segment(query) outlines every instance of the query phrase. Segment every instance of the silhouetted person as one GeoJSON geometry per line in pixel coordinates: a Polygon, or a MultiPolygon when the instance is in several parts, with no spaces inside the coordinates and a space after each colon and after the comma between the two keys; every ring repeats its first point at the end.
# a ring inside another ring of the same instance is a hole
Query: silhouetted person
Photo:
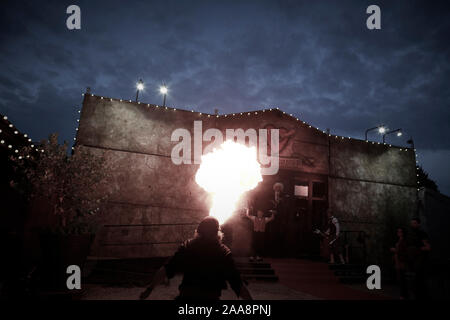
{"type": "Polygon", "coordinates": [[[222,290],[227,288],[226,281],[228,281],[235,294],[243,299],[252,300],[251,296],[241,279],[239,271],[237,270],[229,248],[222,244],[219,234],[219,224],[216,218],[208,216],[198,226],[196,236],[192,239],[185,241],[179,248],[172,258],[162,267],[157,272],[152,282],[146,291],[141,294],[140,298],[145,299],[156,285],[163,282],[166,278],[172,278],[177,272],[184,273],[182,282],[179,288],[179,295],[176,300],[205,300],[212,301],[219,300],[221,295],[222,290]]]}
{"type": "Polygon", "coordinates": [[[328,243],[330,255],[330,264],[335,264],[335,256],[337,256],[342,264],[346,264],[342,252],[342,247],[340,239],[340,225],[338,220],[332,213],[330,209],[327,210],[328,220],[328,225],[327,230],[323,233],[319,230],[317,228],[314,232],[320,234],[326,238],[328,243]]]}
{"type": "Polygon", "coordinates": [[[406,238],[407,252],[407,271],[413,275],[413,287],[414,297],[417,299],[422,299],[426,298],[426,267],[428,254],[431,249],[431,247],[428,236],[420,227],[421,222],[419,218],[413,218],[411,221],[411,228],[406,238]]]}
{"type": "Polygon", "coordinates": [[[395,267],[397,278],[400,288],[400,299],[408,299],[408,291],[406,275],[407,251],[407,246],[405,236],[405,228],[397,228],[397,235],[398,239],[394,247],[390,249],[393,254],[394,252],[394,259],[395,267]]]}

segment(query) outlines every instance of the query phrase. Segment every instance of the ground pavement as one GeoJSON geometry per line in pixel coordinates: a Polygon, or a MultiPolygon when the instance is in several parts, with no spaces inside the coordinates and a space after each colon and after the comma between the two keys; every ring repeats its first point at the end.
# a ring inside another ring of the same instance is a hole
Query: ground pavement
{"type": "MultiPolygon", "coordinates": [[[[279,278],[279,282],[249,281],[248,288],[254,299],[259,300],[320,300],[324,299],[339,300],[379,300],[395,298],[395,290],[383,290],[375,292],[367,290],[363,284],[350,286],[340,283],[326,263],[297,259],[265,259],[272,267],[279,278]]],[[[84,292],[82,299],[93,300],[132,300],[139,299],[139,295],[145,288],[141,286],[119,286],[95,284],[87,284],[83,286],[84,292]]],[[[177,295],[182,276],[177,276],[170,280],[170,285],[160,285],[155,288],[148,298],[150,300],[173,300],[177,295]]],[[[236,294],[229,289],[222,292],[222,300],[237,300],[236,294]]]]}

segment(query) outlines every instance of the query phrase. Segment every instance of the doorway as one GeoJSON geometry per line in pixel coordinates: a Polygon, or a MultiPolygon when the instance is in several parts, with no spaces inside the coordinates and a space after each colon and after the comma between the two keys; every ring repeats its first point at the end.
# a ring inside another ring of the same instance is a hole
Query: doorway
{"type": "Polygon", "coordinates": [[[327,177],[325,176],[306,174],[296,174],[293,178],[293,184],[291,189],[292,199],[290,207],[290,211],[292,215],[291,223],[287,225],[288,228],[287,233],[291,236],[292,249],[289,256],[300,257],[320,258],[320,238],[314,232],[315,229],[323,229],[326,225],[327,219],[326,212],[328,205],[328,190],[327,177]]]}

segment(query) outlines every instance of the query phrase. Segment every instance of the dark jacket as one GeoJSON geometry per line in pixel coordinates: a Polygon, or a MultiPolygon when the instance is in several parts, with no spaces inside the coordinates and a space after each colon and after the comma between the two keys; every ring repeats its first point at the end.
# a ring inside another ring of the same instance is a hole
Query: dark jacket
{"type": "Polygon", "coordinates": [[[238,296],[242,285],[242,281],[229,249],[217,239],[206,239],[199,237],[184,242],[179,248],[175,254],[168,262],[165,266],[167,277],[171,278],[178,272],[185,274],[179,288],[181,298],[195,299],[218,299],[221,294],[221,290],[227,288],[226,281],[229,281],[231,287],[238,296]]]}

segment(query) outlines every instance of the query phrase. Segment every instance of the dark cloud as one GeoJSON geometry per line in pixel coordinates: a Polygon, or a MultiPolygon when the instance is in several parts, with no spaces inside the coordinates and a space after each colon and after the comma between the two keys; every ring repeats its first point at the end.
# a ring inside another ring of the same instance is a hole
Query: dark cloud
{"type": "Polygon", "coordinates": [[[369,31],[365,26],[367,15],[365,11],[371,1],[122,1],[76,1],[82,12],[82,30],[70,31],[65,27],[66,9],[73,2],[55,1],[2,1],[0,15],[0,112],[7,114],[20,129],[38,140],[55,131],[60,133],[61,140],[72,140],[75,133],[77,111],[82,99],[81,94],[89,85],[96,94],[132,100],[136,79],[143,78],[147,86],[141,100],[153,103],[162,103],[157,88],[164,82],[170,86],[168,105],[211,113],[217,107],[222,113],[267,107],[279,107],[322,129],[330,128],[333,133],[362,138],[366,128],[383,122],[391,128],[404,128],[404,138],[388,137],[392,143],[404,145],[411,135],[418,149],[425,153],[420,162],[446,193],[450,194],[450,178],[446,164],[450,162],[450,90],[448,85],[450,72],[450,9],[447,1],[376,1],[382,11],[382,31],[369,31]]]}

